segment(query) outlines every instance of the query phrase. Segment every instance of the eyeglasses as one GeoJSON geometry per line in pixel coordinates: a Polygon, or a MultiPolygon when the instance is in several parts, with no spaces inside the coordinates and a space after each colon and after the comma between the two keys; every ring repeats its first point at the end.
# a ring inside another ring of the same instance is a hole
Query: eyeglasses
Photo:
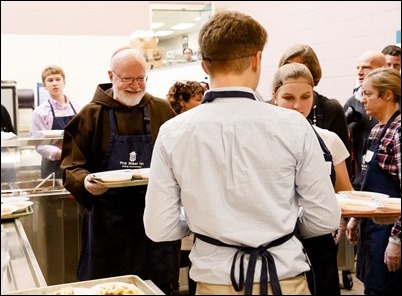
{"type": "Polygon", "coordinates": [[[112,71],[112,73],[116,75],[121,81],[123,83],[130,84],[134,82],[135,80],[138,83],[142,83],[146,82],[148,77],[147,76],[137,77],[120,77],[116,72],[112,71]]]}

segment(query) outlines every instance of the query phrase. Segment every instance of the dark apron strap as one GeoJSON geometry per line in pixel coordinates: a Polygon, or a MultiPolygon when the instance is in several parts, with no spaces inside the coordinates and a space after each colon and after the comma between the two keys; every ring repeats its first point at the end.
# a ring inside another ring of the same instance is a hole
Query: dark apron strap
{"type": "Polygon", "coordinates": [[[268,295],[268,278],[267,269],[269,273],[271,285],[274,295],[282,295],[282,293],[273,256],[266,250],[269,248],[280,245],[293,237],[294,233],[292,232],[268,244],[262,245],[256,248],[250,247],[243,247],[224,243],[220,241],[210,237],[196,233],[194,233],[194,237],[211,244],[218,246],[236,248],[237,250],[233,258],[230,275],[232,284],[235,290],[238,291],[245,289],[245,295],[252,295],[252,291],[254,279],[254,272],[258,256],[260,256],[262,260],[260,280],[260,295],[268,295]],[[249,263],[247,269],[246,279],[244,282],[244,258],[245,254],[250,254],[249,263]],[[238,284],[235,277],[235,269],[237,258],[240,255],[239,282],[238,284]]]}
{"type": "Polygon", "coordinates": [[[254,95],[252,93],[243,91],[209,91],[207,92],[206,92],[201,103],[201,104],[214,101],[215,99],[224,98],[246,98],[254,100],[256,100],[254,95]]]}

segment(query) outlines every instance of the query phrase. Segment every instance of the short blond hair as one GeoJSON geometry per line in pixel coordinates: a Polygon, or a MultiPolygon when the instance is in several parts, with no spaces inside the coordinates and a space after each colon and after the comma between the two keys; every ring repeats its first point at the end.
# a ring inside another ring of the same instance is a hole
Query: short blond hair
{"type": "Polygon", "coordinates": [[[309,69],[304,64],[296,63],[288,63],[290,64],[285,64],[277,69],[274,76],[272,83],[272,93],[276,93],[279,88],[286,83],[287,79],[296,79],[300,78],[304,79],[314,88],[314,80],[312,75],[309,69]]]}
{"type": "Polygon", "coordinates": [[[46,67],[45,67],[42,72],[41,77],[42,75],[42,82],[45,83],[46,78],[51,75],[60,74],[63,78],[64,81],[65,79],[65,74],[64,70],[60,67],[55,65],[50,65],[46,67]]]}
{"type": "Polygon", "coordinates": [[[401,75],[399,71],[392,68],[378,68],[368,73],[364,79],[362,86],[364,89],[364,86],[369,85],[375,89],[379,94],[379,96],[383,95],[387,90],[391,91],[394,95],[394,103],[401,103],[401,75]]]}

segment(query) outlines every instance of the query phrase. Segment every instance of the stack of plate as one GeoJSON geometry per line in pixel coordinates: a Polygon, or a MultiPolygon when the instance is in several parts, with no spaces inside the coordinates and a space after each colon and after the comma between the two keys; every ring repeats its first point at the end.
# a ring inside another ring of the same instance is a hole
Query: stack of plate
{"type": "Polygon", "coordinates": [[[363,191],[339,191],[338,193],[342,195],[346,195],[347,197],[355,199],[359,199],[374,200],[380,198],[389,198],[389,195],[375,192],[363,191]]]}
{"type": "Polygon", "coordinates": [[[389,197],[389,195],[375,192],[361,191],[341,191],[336,194],[339,204],[343,212],[349,212],[364,213],[375,212],[376,215],[392,214],[396,214],[400,213],[401,209],[401,198],[397,197],[389,197]]]}

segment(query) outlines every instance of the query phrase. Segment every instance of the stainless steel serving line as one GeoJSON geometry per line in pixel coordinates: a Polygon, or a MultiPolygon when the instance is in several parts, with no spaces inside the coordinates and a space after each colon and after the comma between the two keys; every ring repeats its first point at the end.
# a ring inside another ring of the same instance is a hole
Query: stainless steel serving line
{"type": "Polygon", "coordinates": [[[43,275],[48,285],[53,285],[76,281],[76,271],[79,257],[81,238],[81,208],[69,192],[64,188],[60,179],[55,179],[50,176],[49,178],[29,181],[22,181],[6,183],[1,183],[1,194],[2,198],[27,197],[35,204],[32,205],[33,213],[19,218],[20,223],[22,224],[43,275]]]}
{"type": "Polygon", "coordinates": [[[10,262],[6,270],[4,292],[41,287],[45,287],[47,284],[32,249],[21,222],[18,218],[10,220],[2,221],[2,225],[6,233],[7,240],[10,257],[10,262]]]}

